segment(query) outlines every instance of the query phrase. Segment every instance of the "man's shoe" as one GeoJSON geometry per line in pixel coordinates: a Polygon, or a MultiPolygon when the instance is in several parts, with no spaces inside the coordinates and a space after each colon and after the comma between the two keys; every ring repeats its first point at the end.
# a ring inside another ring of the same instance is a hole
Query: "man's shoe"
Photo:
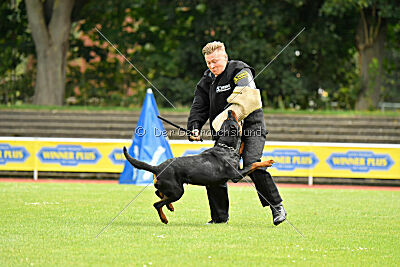
{"type": "Polygon", "coordinates": [[[286,216],[287,214],[282,204],[277,204],[279,205],[271,206],[270,207],[270,208],[272,212],[273,218],[273,222],[275,226],[276,226],[285,221],[286,220],[286,216]]]}
{"type": "Polygon", "coordinates": [[[228,223],[228,219],[227,221],[218,221],[210,220],[210,221],[206,223],[206,225],[217,224],[227,224],[228,223]]]}

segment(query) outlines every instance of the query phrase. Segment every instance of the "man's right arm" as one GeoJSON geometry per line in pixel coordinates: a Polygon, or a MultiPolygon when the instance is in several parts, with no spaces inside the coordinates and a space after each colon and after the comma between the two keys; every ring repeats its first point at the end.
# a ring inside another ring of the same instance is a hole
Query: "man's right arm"
{"type": "MultiPolygon", "coordinates": [[[[187,129],[193,132],[200,131],[203,126],[207,121],[209,118],[209,108],[210,106],[208,92],[206,92],[202,86],[201,81],[196,87],[194,99],[191,107],[190,114],[188,120],[187,129]]],[[[188,137],[188,138],[191,142],[190,137],[188,137]]]]}

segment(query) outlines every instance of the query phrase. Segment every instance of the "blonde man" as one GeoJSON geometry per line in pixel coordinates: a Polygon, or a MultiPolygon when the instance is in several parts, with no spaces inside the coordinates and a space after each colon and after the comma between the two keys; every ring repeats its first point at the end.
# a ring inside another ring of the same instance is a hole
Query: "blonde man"
{"type": "MultiPolygon", "coordinates": [[[[218,41],[207,43],[202,50],[208,68],[204,73],[197,85],[194,95],[194,99],[188,120],[188,129],[192,131],[192,135],[189,138],[190,141],[199,141],[201,128],[210,119],[213,140],[218,140],[217,130],[213,126],[218,119],[217,116],[223,112],[228,103],[227,100],[232,94],[235,88],[241,87],[250,89],[241,92],[256,91],[260,95],[253,80],[255,73],[254,69],[245,63],[237,60],[229,60],[223,43],[218,41]]],[[[243,108],[253,112],[244,115],[243,120],[242,140],[244,143],[244,149],[242,155],[244,166],[249,165],[261,159],[267,133],[265,125],[263,112],[260,107],[253,111],[252,107],[248,107],[247,103],[252,101],[245,101],[239,104],[243,108]]],[[[276,186],[270,174],[265,170],[260,169],[252,173],[250,176],[258,191],[261,204],[265,207],[271,205],[274,225],[278,225],[286,219],[286,212],[282,204],[282,199],[276,186]]],[[[227,223],[229,218],[229,202],[227,186],[228,185],[207,186],[207,192],[211,213],[211,220],[207,224],[222,223],[227,223]]]]}

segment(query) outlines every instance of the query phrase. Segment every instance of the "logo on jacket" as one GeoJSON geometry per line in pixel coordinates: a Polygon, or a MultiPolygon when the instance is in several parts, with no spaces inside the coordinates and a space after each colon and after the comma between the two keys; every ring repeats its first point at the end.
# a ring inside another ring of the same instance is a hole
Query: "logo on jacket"
{"type": "Polygon", "coordinates": [[[224,85],[218,86],[216,88],[216,93],[218,93],[230,90],[231,88],[230,84],[226,84],[228,85],[224,85]]]}
{"type": "Polygon", "coordinates": [[[234,83],[237,84],[239,80],[241,80],[248,77],[249,75],[247,71],[245,71],[238,73],[234,78],[234,83]]]}

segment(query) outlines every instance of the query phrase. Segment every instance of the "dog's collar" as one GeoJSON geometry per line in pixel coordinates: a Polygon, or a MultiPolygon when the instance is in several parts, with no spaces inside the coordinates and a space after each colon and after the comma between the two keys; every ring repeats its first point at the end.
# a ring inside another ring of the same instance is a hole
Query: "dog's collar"
{"type": "Polygon", "coordinates": [[[217,146],[224,147],[222,148],[227,148],[233,151],[237,150],[236,149],[232,147],[226,145],[222,143],[217,143],[217,146]]]}

